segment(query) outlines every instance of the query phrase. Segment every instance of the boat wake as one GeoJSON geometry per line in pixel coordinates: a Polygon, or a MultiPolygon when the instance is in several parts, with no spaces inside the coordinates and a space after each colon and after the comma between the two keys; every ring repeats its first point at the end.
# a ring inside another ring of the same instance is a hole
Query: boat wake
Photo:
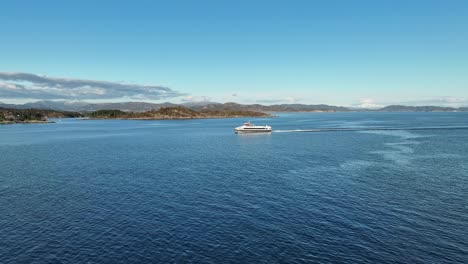
{"type": "Polygon", "coordinates": [[[434,127],[371,127],[349,128],[318,128],[304,129],[282,130],[273,130],[273,132],[278,133],[282,133],[305,132],[338,132],[361,131],[388,131],[411,130],[468,130],[468,126],[436,126],[434,127]]]}

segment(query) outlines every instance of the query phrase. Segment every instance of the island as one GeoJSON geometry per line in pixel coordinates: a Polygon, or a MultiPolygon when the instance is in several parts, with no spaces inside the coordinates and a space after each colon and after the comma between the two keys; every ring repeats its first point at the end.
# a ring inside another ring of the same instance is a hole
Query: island
{"type": "Polygon", "coordinates": [[[100,110],[84,114],[91,119],[123,119],[146,120],[161,120],[184,119],[196,119],[219,118],[229,118],[252,117],[269,117],[272,115],[270,114],[262,112],[242,110],[198,110],[198,111],[182,106],[171,106],[167,107],[162,107],[156,110],[141,112],[126,112],[119,110],[100,110]]]}
{"type": "Polygon", "coordinates": [[[273,115],[267,113],[247,110],[219,109],[213,109],[195,110],[182,106],[170,106],[143,112],[136,112],[117,110],[101,110],[89,112],[77,112],[63,111],[44,109],[24,109],[0,108],[0,124],[36,123],[54,123],[48,118],[74,118],[97,119],[121,119],[144,120],[162,120],[187,119],[229,118],[252,117],[269,117],[273,115]]]}
{"type": "Polygon", "coordinates": [[[0,124],[7,124],[30,123],[54,123],[48,119],[51,118],[63,118],[82,117],[83,115],[77,112],[59,111],[40,109],[16,109],[0,108],[0,124]]]}

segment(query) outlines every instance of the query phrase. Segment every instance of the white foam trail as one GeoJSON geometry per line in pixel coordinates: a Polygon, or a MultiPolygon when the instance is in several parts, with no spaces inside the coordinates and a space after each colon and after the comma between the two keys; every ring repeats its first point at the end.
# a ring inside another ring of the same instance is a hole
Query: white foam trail
{"type": "Polygon", "coordinates": [[[385,127],[353,128],[322,128],[304,129],[282,130],[274,130],[271,132],[280,133],[304,132],[335,132],[358,131],[387,131],[410,130],[453,130],[458,129],[463,130],[468,129],[468,126],[446,126],[444,127],[405,127],[397,128],[385,127]]]}

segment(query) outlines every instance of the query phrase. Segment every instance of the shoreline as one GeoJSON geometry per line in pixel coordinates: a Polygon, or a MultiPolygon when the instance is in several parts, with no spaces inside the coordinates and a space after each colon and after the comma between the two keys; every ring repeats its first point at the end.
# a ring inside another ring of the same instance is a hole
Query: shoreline
{"type": "Polygon", "coordinates": [[[53,121],[0,121],[0,125],[18,124],[42,124],[53,123],[57,123],[53,121]]]}
{"type": "Polygon", "coordinates": [[[264,118],[279,117],[276,115],[267,115],[263,116],[230,116],[226,117],[222,116],[215,117],[217,116],[209,117],[182,117],[162,118],[86,118],[80,120],[141,120],[145,121],[160,120],[184,120],[205,119],[219,119],[240,118],[264,118]]]}

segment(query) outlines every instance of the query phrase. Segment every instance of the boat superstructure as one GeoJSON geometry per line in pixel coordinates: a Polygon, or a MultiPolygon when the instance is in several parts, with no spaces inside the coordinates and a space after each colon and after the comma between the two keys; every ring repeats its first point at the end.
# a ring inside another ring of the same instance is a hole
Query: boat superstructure
{"type": "Polygon", "coordinates": [[[264,126],[257,126],[248,122],[247,122],[240,126],[235,128],[235,133],[252,133],[267,132],[271,132],[272,130],[271,126],[266,125],[264,126]]]}

